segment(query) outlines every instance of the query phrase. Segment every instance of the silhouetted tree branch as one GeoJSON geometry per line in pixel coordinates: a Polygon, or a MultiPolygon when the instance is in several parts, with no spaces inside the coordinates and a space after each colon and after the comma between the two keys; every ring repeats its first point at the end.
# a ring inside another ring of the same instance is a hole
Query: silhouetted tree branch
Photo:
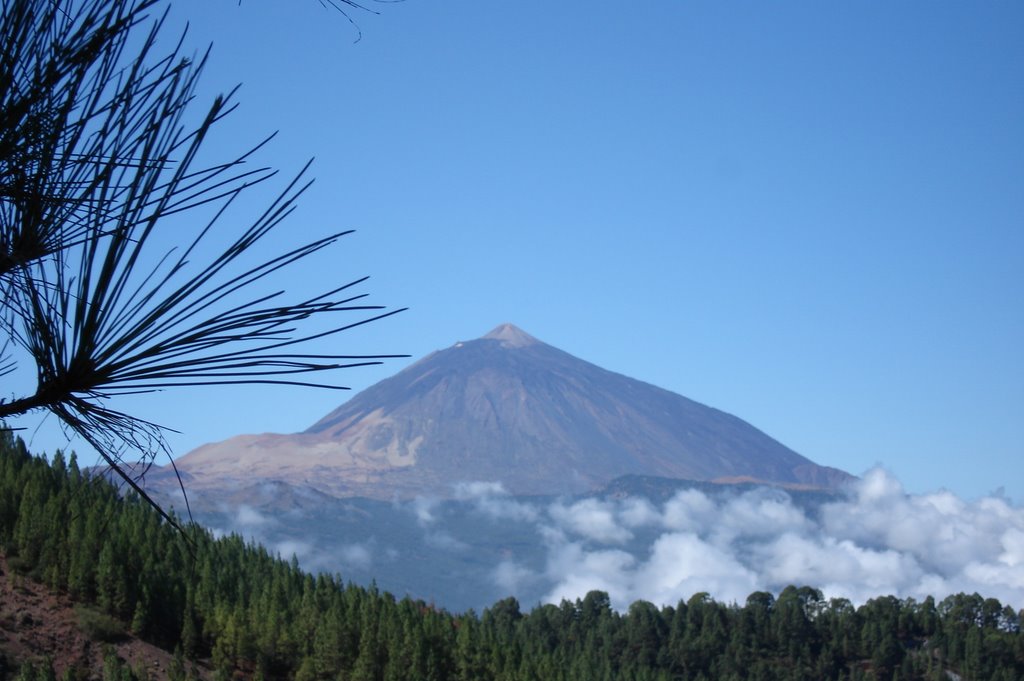
{"type": "Polygon", "coordinates": [[[252,261],[252,248],[280,224],[309,185],[305,167],[258,216],[224,243],[225,212],[242,194],[274,177],[272,169],[248,167],[249,158],[263,143],[237,158],[207,166],[197,160],[210,133],[233,108],[232,93],[217,98],[195,124],[190,124],[196,84],[208,56],[183,57],[181,39],[167,55],[154,54],[167,12],[151,18],[158,0],[12,0],[3,4],[0,30],[0,375],[12,374],[21,360],[35,362],[36,390],[0,401],[0,418],[16,417],[32,410],[48,410],[95,448],[114,471],[139,492],[136,478],[165,446],[161,426],[111,408],[109,397],[168,388],[250,382],[340,388],[317,377],[328,371],[381,362],[386,356],[319,355],[302,352],[305,343],[393,314],[351,290],[365,279],[341,283],[321,295],[292,302],[282,290],[264,290],[282,270],[335,243],[345,232],[332,233],[262,261],[252,261]],[[337,314],[349,315],[324,331],[309,322],[337,314]],[[125,462],[138,460],[145,465],[129,468],[125,462]]]}

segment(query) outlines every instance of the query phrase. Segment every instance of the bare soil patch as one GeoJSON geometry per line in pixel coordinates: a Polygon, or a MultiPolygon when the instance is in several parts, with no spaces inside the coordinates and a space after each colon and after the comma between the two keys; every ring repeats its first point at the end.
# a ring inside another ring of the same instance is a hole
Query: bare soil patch
{"type": "MultiPolygon", "coordinates": [[[[166,681],[173,657],[171,653],[132,636],[125,627],[109,641],[94,640],[83,628],[81,610],[69,596],[57,593],[12,569],[5,554],[0,553],[0,659],[6,658],[8,665],[30,662],[41,663],[49,658],[59,679],[68,667],[86,670],[90,677],[99,678],[102,674],[104,653],[108,646],[113,647],[119,657],[135,670],[144,670],[151,681],[166,681]]],[[[209,670],[201,665],[197,670],[201,677],[209,678],[209,670]]],[[[6,669],[7,674],[12,675],[13,669],[6,669]]]]}

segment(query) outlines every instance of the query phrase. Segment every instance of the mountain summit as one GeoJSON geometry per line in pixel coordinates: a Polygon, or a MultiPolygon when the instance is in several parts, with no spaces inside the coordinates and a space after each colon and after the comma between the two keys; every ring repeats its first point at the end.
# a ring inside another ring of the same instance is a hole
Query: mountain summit
{"type": "Polygon", "coordinates": [[[506,323],[500,325],[484,336],[483,339],[497,340],[502,342],[505,347],[521,347],[529,345],[538,344],[538,340],[510,323],[506,323]]]}
{"type": "Polygon", "coordinates": [[[832,487],[851,477],[841,471],[816,465],[740,419],[668,391],[601,368],[544,343],[511,324],[502,324],[481,338],[437,351],[356,395],[300,434],[241,436],[201,447],[178,460],[178,469],[192,475],[192,481],[274,479],[306,485],[335,496],[407,497],[419,494],[450,496],[457,482],[497,481],[514,494],[562,494],[592,490],[624,475],[644,475],[707,481],[757,481],[790,486],[832,487]]]}

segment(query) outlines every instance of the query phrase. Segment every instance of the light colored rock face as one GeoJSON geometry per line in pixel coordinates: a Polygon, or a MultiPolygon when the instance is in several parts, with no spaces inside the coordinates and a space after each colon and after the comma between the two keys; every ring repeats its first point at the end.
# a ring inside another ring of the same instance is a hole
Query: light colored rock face
{"type": "Polygon", "coordinates": [[[739,419],[664,390],[596,367],[543,343],[510,324],[503,324],[481,339],[459,343],[435,353],[357,395],[304,432],[291,435],[246,435],[202,447],[180,459],[177,466],[191,475],[194,486],[217,486],[222,479],[245,480],[274,479],[305,485],[335,496],[363,496],[386,499],[416,495],[448,496],[457,482],[497,481],[516,494],[571,494],[599,487],[620,476],[634,474],[700,480],[756,480],[788,485],[830,487],[850,478],[844,472],[815,465],[739,419]]]}
{"type": "Polygon", "coordinates": [[[190,485],[200,489],[260,480],[279,480],[308,487],[337,496],[388,496],[379,492],[378,488],[386,485],[390,473],[416,466],[416,450],[424,437],[418,436],[406,440],[394,436],[393,422],[378,410],[351,426],[343,436],[335,439],[326,435],[282,434],[244,435],[200,447],[178,461],[178,469],[191,476],[190,485]]]}

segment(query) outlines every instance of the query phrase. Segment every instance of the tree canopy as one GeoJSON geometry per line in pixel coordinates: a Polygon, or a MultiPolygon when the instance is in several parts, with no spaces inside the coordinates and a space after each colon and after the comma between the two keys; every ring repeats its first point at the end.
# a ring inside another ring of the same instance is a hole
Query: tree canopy
{"type": "Polygon", "coordinates": [[[1024,643],[1020,613],[994,599],[971,593],[921,601],[880,595],[856,607],[845,599],[829,598],[810,586],[790,586],[778,594],[755,592],[742,605],[719,603],[702,592],[670,606],[638,601],[622,613],[611,609],[608,593],[593,591],[581,598],[524,609],[515,598],[504,598],[482,612],[450,613],[412,596],[398,598],[377,588],[346,583],[341,575],[313,575],[234,534],[218,539],[196,527],[194,550],[150,507],[79,470],[74,457],[33,458],[8,432],[0,438],[0,551],[13,571],[69,594],[85,608],[109,618],[108,629],[130,632],[179,655],[179,680],[195,660],[212,667],[225,680],[240,671],[245,677],[313,679],[410,679],[590,681],[597,679],[778,680],[888,679],[931,681],[952,671],[964,678],[1001,681],[1024,678],[1024,643]]]}

